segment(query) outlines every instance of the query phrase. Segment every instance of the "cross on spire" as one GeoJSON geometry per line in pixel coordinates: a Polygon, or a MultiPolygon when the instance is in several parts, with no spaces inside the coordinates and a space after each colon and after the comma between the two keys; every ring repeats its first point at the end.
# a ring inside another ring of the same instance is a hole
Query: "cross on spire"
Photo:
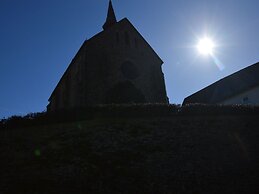
{"type": "Polygon", "coordinates": [[[106,21],[103,26],[104,31],[105,30],[110,27],[117,22],[116,18],[112,4],[112,2],[113,1],[109,0],[109,4],[107,16],[106,21]]]}

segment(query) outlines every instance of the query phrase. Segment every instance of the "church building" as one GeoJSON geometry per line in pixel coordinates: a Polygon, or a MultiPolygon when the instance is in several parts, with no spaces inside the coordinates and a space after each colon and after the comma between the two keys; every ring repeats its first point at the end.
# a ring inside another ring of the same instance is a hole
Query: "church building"
{"type": "Polygon", "coordinates": [[[111,1],[109,1],[109,5],[107,17],[102,31],[91,38],[85,41],[73,59],[52,93],[49,99],[49,103],[47,107],[47,111],[52,111],[75,108],[80,108],[91,105],[104,104],[150,103],[168,103],[162,67],[163,62],[160,58],[127,18],[117,21],[111,1]]]}

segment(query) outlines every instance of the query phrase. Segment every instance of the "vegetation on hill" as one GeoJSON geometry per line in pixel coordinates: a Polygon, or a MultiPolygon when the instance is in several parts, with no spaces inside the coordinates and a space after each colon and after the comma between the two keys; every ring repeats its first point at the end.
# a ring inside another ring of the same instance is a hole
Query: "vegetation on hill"
{"type": "Polygon", "coordinates": [[[111,105],[107,105],[91,106],[79,109],[65,110],[59,110],[61,111],[46,113],[48,112],[34,113],[30,113],[25,116],[17,116],[17,115],[4,119],[0,120],[0,129],[9,128],[18,128],[39,125],[45,125],[57,123],[71,122],[76,121],[83,120],[87,120],[97,118],[120,118],[143,117],[159,117],[182,116],[205,116],[209,115],[214,116],[233,115],[247,115],[245,116],[254,115],[259,115],[259,106],[231,105],[226,106],[220,105],[208,105],[198,104],[182,106],[178,105],[170,104],[171,105],[163,104],[130,104],[118,105],[115,104],[111,105]]]}
{"type": "Polygon", "coordinates": [[[2,120],[2,130],[0,130],[0,193],[24,193],[28,194],[61,193],[185,193],[189,194],[200,193],[222,193],[239,194],[243,193],[250,194],[258,193],[259,159],[259,150],[258,141],[259,135],[258,108],[254,107],[234,106],[236,107],[207,106],[195,105],[197,106],[182,107],[174,105],[146,105],[118,106],[114,105],[93,107],[83,110],[76,110],[50,114],[46,113],[31,114],[24,117],[12,117],[6,120],[2,120]]]}

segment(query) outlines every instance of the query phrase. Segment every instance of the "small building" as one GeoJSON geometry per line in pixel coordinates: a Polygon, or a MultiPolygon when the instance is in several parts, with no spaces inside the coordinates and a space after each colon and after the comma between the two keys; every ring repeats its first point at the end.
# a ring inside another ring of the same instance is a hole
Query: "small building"
{"type": "Polygon", "coordinates": [[[220,104],[224,105],[239,104],[244,104],[259,105],[259,63],[256,63],[239,71],[228,76],[216,82],[197,92],[191,95],[184,99],[183,105],[190,104],[198,103],[203,104],[220,104]]]}
{"type": "Polygon", "coordinates": [[[168,103],[162,67],[163,62],[147,42],[130,22],[127,18],[117,21],[111,1],[109,1],[109,5],[107,17],[102,31],[84,42],[65,72],[49,98],[49,103],[47,107],[47,111],[54,111],[62,109],[80,108],[90,105],[104,104],[141,103],[168,103]]]}

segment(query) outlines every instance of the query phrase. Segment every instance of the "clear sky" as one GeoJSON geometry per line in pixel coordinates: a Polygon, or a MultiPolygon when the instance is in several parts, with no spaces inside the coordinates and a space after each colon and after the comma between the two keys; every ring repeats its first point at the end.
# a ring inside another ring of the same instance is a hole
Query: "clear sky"
{"type": "MultiPolygon", "coordinates": [[[[167,92],[170,102],[180,104],[185,97],[226,76],[249,65],[259,61],[259,0],[158,0],[135,0],[127,1],[113,0],[114,9],[118,20],[127,17],[150,44],[162,59],[164,61],[163,70],[165,77],[167,92]],[[204,56],[199,54],[196,47],[198,40],[205,36],[210,37],[216,45],[213,56],[204,56]]],[[[14,114],[23,114],[45,110],[48,103],[48,98],[67,67],[85,39],[91,37],[101,31],[107,14],[108,0],[46,0],[42,1],[28,0],[0,0],[0,119],[14,114]]]]}

